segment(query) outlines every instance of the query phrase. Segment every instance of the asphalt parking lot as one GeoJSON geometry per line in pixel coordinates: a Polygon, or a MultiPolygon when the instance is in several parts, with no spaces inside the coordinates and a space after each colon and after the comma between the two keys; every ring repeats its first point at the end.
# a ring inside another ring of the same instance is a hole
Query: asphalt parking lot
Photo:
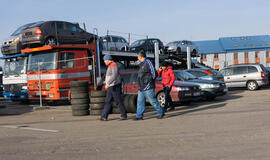
{"type": "Polygon", "coordinates": [[[156,119],[156,113],[153,111],[145,114],[145,120],[141,121],[133,121],[134,114],[129,114],[129,119],[125,121],[119,121],[119,115],[112,115],[109,117],[110,121],[104,122],[97,120],[98,116],[72,117],[68,106],[59,106],[46,110],[32,111],[32,105],[13,103],[6,104],[6,108],[0,107],[0,160],[27,160],[31,159],[46,160],[58,159],[73,160],[106,159],[110,160],[115,159],[129,159],[133,160],[142,159],[198,159],[202,160],[217,159],[247,160],[248,159],[269,159],[270,155],[270,104],[270,89],[266,88],[258,91],[249,91],[242,89],[237,89],[229,92],[226,96],[220,97],[213,101],[209,102],[198,102],[187,105],[177,107],[176,111],[167,113],[166,119],[156,119]]]}

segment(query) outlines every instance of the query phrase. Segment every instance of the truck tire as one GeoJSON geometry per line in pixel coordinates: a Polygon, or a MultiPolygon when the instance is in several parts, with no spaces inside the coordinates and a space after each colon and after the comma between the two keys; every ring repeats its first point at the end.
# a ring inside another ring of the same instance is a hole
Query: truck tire
{"type": "Polygon", "coordinates": [[[70,90],[71,93],[88,93],[89,92],[89,88],[87,87],[71,87],[70,90]]]}
{"type": "Polygon", "coordinates": [[[130,111],[130,113],[136,113],[137,109],[137,95],[131,95],[129,98],[129,106],[128,107],[130,111]]]}
{"type": "Polygon", "coordinates": [[[87,97],[87,100],[89,96],[88,93],[78,93],[74,94],[76,93],[71,93],[71,98],[74,99],[86,99],[87,97]]]}
{"type": "Polygon", "coordinates": [[[124,95],[123,98],[123,102],[126,109],[127,114],[128,113],[132,113],[131,112],[129,108],[129,97],[132,95],[124,95]]]}
{"type": "Polygon", "coordinates": [[[104,103],[98,103],[96,104],[89,104],[90,109],[93,110],[103,110],[104,106],[104,103]]]}
{"type": "Polygon", "coordinates": [[[71,99],[71,103],[72,105],[81,104],[88,104],[89,103],[89,99],[88,98],[84,98],[82,99],[71,99]]]}
{"type": "Polygon", "coordinates": [[[96,104],[103,103],[104,105],[106,97],[90,97],[90,103],[92,104],[96,104]]]}
{"type": "Polygon", "coordinates": [[[106,97],[106,91],[91,91],[90,94],[91,97],[106,97]]]}
{"type": "Polygon", "coordinates": [[[102,113],[102,110],[90,110],[90,115],[99,115],[99,117],[102,113]]]}
{"type": "Polygon", "coordinates": [[[88,81],[84,80],[82,81],[72,81],[70,82],[70,86],[71,88],[76,87],[88,87],[89,85],[88,81]]]}
{"type": "Polygon", "coordinates": [[[89,110],[89,105],[87,104],[80,104],[76,105],[72,105],[71,108],[72,106],[72,110],[89,110]]]}
{"type": "Polygon", "coordinates": [[[89,110],[72,110],[72,116],[85,116],[89,115],[89,110]]]}
{"type": "Polygon", "coordinates": [[[120,109],[117,107],[113,107],[112,112],[112,114],[120,114],[120,109]]]}

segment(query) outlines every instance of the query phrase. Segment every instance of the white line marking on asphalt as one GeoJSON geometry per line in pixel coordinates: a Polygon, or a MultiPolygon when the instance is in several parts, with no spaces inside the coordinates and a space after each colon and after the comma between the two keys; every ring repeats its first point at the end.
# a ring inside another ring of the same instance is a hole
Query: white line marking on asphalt
{"type": "Polygon", "coordinates": [[[51,132],[55,132],[53,133],[60,132],[58,130],[54,130],[44,129],[36,128],[21,126],[17,126],[8,125],[4,126],[0,126],[6,128],[18,129],[31,130],[36,131],[51,132]]]}

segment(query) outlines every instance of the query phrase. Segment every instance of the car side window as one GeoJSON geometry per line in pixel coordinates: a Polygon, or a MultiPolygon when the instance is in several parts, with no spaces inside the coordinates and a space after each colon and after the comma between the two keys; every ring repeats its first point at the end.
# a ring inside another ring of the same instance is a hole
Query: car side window
{"type": "Polygon", "coordinates": [[[105,42],[111,42],[111,40],[109,36],[107,36],[103,38],[107,41],[105,42]]]}
{"type": "Polygon", "coordinates": [[[227,68],[225,69],[224,69],[220,71],[223,76],[228,76],[232,75],[232,68],[227,68]]]}
{"type": "Polygon", "coordinates": [[[69,68],[73,68],[74,66],[74,53],[68,52],[63,52],[62,54],[61,52],[60,61],[60,68],[62,69],[69,68]]]}
{"type": "Polygon", "coordinates": [[[119,38],[119,42],[123,43],[127,43],[125,39],[121,38],[119,38]]]}
{"type": "Polygon", "coordinates": [[[63,30],[64,28],[64,23],[62,22],[56,22],[57,30],[63,30]]]}
{"type": "Polygon", "coordinates": [[[77,30],[77,26],[73,24],[67,23],[67,29],[71,31],[76,32],[77,30]]]}
{"type": "Polygon", "coordinates": [[[254,66],[248,66],[248,73],[254,73],[258,72],[257,68],[254,66]]]}
{"type": "Polygon", "coordinates": [[[247,72],[247,67],[246,66],[243,66],[239,67],[234,67],[233,70],[233,74],[235,75],[242,74],[246,74],[247,72]]]}
{"type": "Polygon", "coordinates": [[[112,37],[112,41],[114,42],[118,42],[118,39],[120,38],[116,37],[112,37]]]}

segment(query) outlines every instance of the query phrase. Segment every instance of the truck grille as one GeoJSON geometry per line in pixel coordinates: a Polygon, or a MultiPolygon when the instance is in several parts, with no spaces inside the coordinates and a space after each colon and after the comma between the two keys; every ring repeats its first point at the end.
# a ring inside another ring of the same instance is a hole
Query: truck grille
{"type": "Polygon", "coordinates": [[[9,92],[17,92],[21,91],[22,87],[24,84],[6,84],[2,85],[4,86],[4,91],[9,92]]]}

